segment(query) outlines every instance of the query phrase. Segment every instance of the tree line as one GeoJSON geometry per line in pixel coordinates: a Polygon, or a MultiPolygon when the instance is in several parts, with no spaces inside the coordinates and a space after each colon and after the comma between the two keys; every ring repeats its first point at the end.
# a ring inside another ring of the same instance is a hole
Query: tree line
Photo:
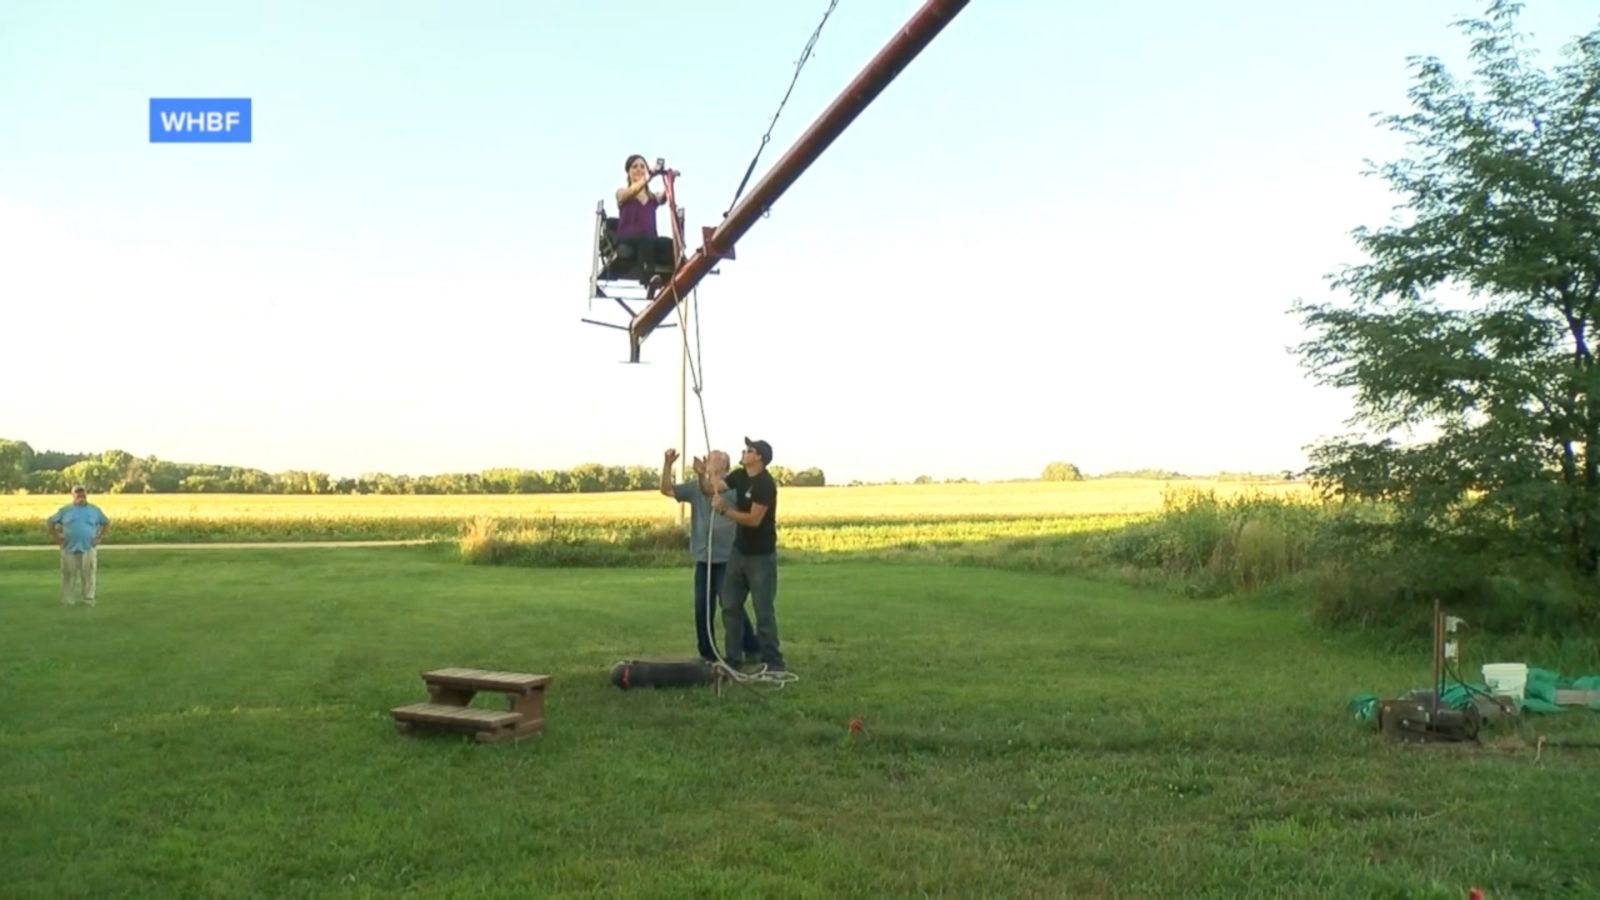
{"type": "MultiPolygon", "coordinates": [[[[26,492],[32,494],[63,493],[80,483],[94,493],[379,494],[537,494],[653,490],[659,485],[660,469],[654,466],[587,463],[567,470],[498,468],[478,472],[414,476],[374,473],[353,477],[335,477],[319,471],[291,470],[273,473],[258,469],[214,464],[179,463],[113,449],[96,454],[35,451],[27,442],[0,438],[0,493],[26,492]]],[[[1177,480],[1203,477],[1247,481],[1281,480],[1294,477],[1293,473],[1223,473],[1213,476],[1197,476],[1161,469],[1119,471],[1090,476],[1070,462],[1057,461],[1046,464],[1037,481],[1080,481],[1092,478],[1122,478],[1177,480]]],[[[768,469],[780,486],[827,486],[826,474],[819,466],[796,470],[776,464],[768,469]]],[[[963,476],[938,480],[922,474],[911,481],[887,480],[870,484],[963,484],[975,481],[963,476]]],[[[847,486],[864,486],[870,483],[857,480],[847,486]]],[[[1010,481],[1036,480],[1024,477],[1010,481]]]]}
{"type": "MultiPolygon", "coordinates": [[[[567,470],[497,468],[475,473],[453,473],[417,476],[376,473],[354,477],[335,477],[323,472],[295,470],[272,473],[247,467],[172,462],[152,456],[139,457],[122,450],[109,450],[97,454],[36,451],[25,441],[0,439],[0,492],[61,493],[80,483],[93,493],[388,494],[525,494],[627,491],[656,489],[662,472],[659,466],[586,463],[567,470]]],[[[796,470],[774,465],[769,470],[780,486],[826,486],[825,473],[818,467],[796,470]]]]}

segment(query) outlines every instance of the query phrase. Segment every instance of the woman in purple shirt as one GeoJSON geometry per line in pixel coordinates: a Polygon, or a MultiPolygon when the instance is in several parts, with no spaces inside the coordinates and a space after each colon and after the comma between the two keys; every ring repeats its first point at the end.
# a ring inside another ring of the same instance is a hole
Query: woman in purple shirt
{"type": "Polygon", "coordinates": [[[649,284],[653,275],[671,272],[674,250],[672,238],[657,236],[656,209],[666,201],[664,195],[653,193],[648,187],[652,174],[643,156],[635,154],[628,157],[624,167],[628,178],[628,185],[618,189],[615,194],[619,213],[616,237],[620,245],[631,248],[639,263],[640,281],[649,284]]]}

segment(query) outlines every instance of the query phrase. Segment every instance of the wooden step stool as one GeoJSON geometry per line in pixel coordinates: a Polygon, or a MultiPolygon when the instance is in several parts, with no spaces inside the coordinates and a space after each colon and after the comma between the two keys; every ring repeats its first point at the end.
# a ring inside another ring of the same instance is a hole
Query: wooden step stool
{"type": "Polygon", "coordinates": [[[544,722],[544,692],[551,676],[461,668],[444,668],[420,673],[430,695],[430,701],[391,709],[397,731],[404,733],[418,729],[447,730],[471,733],[481,742],[512,740],[543,731],[544,722]],[[503,711],[470,708],[471,699],[480,691],[500,692],[507,697],[508,709],[503,711]]]}

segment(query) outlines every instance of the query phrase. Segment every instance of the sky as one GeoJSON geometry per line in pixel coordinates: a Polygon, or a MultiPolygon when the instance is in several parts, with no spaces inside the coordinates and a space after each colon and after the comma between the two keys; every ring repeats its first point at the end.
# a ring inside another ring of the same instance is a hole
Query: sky
{"type": "MultiPolygon", "coordinates": [[[[682,331],[658,329],[631,366],[625,334],[580,319],[627,320],[588,296],[595,205],[620,186],[629,153],[668,160],[692,236],[722,219],[828,0],[550,0],[546,2],[35,2],[0,7],[0,436],[63,452],[117,449],[174,460],[348,475],[653,463],[679,441],[682,331]],[[150,143],[150,97],[250,97],[251,144],[150,143]]],[[[1325,276],[1361,259],[1349,232],[1389,221],[1396,200],[1364,168],[1404,149],[1373,116],[1407,111],[1411,56],[1439,56],[1465,75],[1465,39],[1450,23],[1482,12],[1482,3],[1345,0],[1341,3],[973,0],[757,223],[697,294],[700,394],[688,394],[689,454],[766,438],[779,465],[822,468],[830,481],[1031,477],[1055,459],[1092,474],[1138,468],[1272,472],[1303,467],[1309,443],[1346,431],[1349,397],[1313,383],[1290,349],[1304,337],[1290,304],[1335,299],[1325,276]]],[[[753,185],[922,5],[916,0],[838,0],[760,158],[753,185]]],[[[1521,22],[1548,65],[1564,43],[1600,24],[1593,6],[1573,0],[1531,0],[1521,22]]]]}

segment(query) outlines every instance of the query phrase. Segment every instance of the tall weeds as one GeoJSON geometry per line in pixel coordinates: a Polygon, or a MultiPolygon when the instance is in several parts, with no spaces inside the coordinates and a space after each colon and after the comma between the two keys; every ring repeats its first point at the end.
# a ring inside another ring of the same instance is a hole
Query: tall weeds
{"type": "MultiPolygon", "coordinates": [[[[780,552],[786,561],[817,562],[866,559],[981,566],[1055,574],[1088,575],[1177,588],[1198,599],[1242,594],[1304,602],[1312,621],[1322,626],[1416,633],[1425,628],[1435,598],[1486,632],[1552,634],[1600,627],[1600,589],[1541,558],[1477,543],[1465,545],[1409,533],[1385,507],[1252,493],[1221,497],[1209,490],[1167,490],[1160,513],[1147,517],[1070,517],[922,522],[809,522],[780,529],[780,552]]],[[[687,529],[657,520],[494,519],[476,518],[462,525],[459,543],[462,558],[472,563],[535,566],[672,566],[689,562],[687,529]]]]}
{"type": "Polygon", "coordinates": [[[1560,634],[1600,628],[1600,586],[1517,543],[1497,543],[1480,534],[1466,538],[1416,533],[1380,505],[1351,503],[1323,503],[1311,499],[1248,495],[1220,499],[1210,492],[1176,491],[1165,494],[1161,514],[1104,536],[1092,549],[1105,563],[1156,572],[1183,581],[1191,596],[1211,597],[1244,592],[1269,593],[1306,600],[1311,621],[1327,627],[1425,633],[1435,599],[1488,633],[1560,634]]]}
{"type": "Polygon", "coordinates": [[[603,566],[626,565],[658,566],[684,562],[689,555],[688,531],[676,525],[647,520],[626,520],[594,522],[552,519],[503,521],[479,516],[464,523],[458,543],[462,558],[470,563],[537,566],[603,566]]]}
{"type": "Polygon", "coordinates": [[[1179,490],[1164,492],[1162,513],[1148,521],[1137,523],[1106,536],[1096,549],[1108,562],[1158,571],[1190,581],[1191,592],[1206,597],[1269,586],[1305,570],[1315,559],[1314,547],[1332,514],[1329,507],[1317,503],[1250,493],[1220,500],[1212,491],[1179,490]]]}

